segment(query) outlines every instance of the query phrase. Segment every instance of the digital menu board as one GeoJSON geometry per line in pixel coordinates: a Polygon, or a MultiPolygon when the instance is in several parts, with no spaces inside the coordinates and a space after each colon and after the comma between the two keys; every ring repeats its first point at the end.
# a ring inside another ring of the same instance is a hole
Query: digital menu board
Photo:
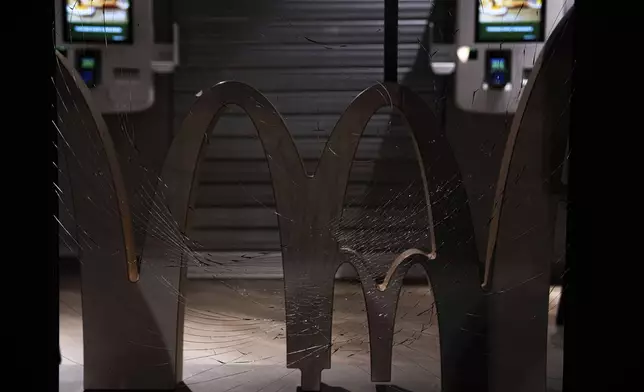
{"type": "Polygon", "coordinates": [[[545,30],[545,0],[475,0],[477,9],[476,16],[476,42],[484,43],[501,42],[543,42],[545,30]]]}
{"type": "Polygon", "coordinates": [[[65,41],[72,43],[102,42],[111,43],[132,43],[132,0],[64,0],[64,29],[65,41]]]}

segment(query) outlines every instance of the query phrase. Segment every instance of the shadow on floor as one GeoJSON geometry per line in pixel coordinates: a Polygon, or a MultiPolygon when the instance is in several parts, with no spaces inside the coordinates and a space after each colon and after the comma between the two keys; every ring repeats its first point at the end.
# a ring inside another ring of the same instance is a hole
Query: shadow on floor
{"type": "MultiPolygon", "coordinates": [[[[322,383],[321,385],[320,392],[350,392],[350,391],[342,387],[330,386],[326,384],[322,383]]],[[[304,392],[299,385],[296,389],[297,392],[304,392]]]]}
{"type": "Polygon", "coordinates": [[[395,385],[391,385],[379,384],[380,385],[376,385],[375,390],[376,388],[376,392],[412,392],[412,391],[399,387],[395,385]]]}
{"type": "MultiPolygon", "coordinates": [[[[375,391],[378,392],[413,392],[395,385],[390,385],[380,384],[375,386],[375,391]]],[[[320,392],[352,392],[345,388],[336,386],[332,386],[322,383],[320,392]]],[[[175,392],[191,392],[191,389],[186,384],[182,382],[176,388],[175,392]]],[[[299,385],[296,389],[297,392],[304,392],[299,385]]],[[[169,392],[167,391],[158,391],[161,392],[169,392]]],[[[150,392],[156,392],[154,391],[147,391],[150,392]]]]}
{"type": "MultiPolygon", "coordinates": [[[[412,392],[412,391],[392,385],[379,384],[375,386],[376,392],[412,392]]],[[[320,392],[351,392],[343,387],[332,386],[322,383],[320,392]]],[[[296,392],[302,392],[301,387],[297,387],[296,392]]]]}
{"type": "MultiPolygon", "coordinates": [[[[352,392],[342,387],[330,386],[326,384],[322,383],[320,392],[352,392]]],[[[175,392],[191,392],[191,389],[185,383],[181,382],[176,388],[175,392]]],[[[381,386],[376,386],[376,392],[394,392],[392,391],[410,392],[402,389],[377,389],[381,386]]],[[[299,385],[296,389],[297,392],[304,392],[299,385]]]]}

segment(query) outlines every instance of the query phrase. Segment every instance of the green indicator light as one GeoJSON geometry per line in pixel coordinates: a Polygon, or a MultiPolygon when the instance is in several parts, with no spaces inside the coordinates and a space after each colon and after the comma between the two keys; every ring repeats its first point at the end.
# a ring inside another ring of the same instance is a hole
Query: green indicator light
{"type": "Polygon", "coordinates": [[[93,58],[82,58],[81,61],[81,68],[89,69],[93,69],[95,66],[95,59],[93,58]]]}

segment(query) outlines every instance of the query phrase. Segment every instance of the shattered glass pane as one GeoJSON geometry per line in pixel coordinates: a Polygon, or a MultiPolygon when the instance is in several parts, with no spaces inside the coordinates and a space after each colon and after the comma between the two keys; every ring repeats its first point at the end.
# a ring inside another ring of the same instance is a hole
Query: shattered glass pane
{"type": "MultiPolygon", "coordinates": [[[[486,384],[499,374],[485,358],[502,351],[501,361],[512,362],[510,343],[500,333],[511,321],[503,307],[523,308],[516,322],[539,318],[534,341],[547,340],[548,351],[541,354],[548,377],[539,381],[551,391],[561,390],[563,326],[556,320],[565,265],[566,228],[567,90],[551,87],[565,85],[571,67],[566,56],[545,55],[543,68],[531,72],[524,88],[535,96],[516,113],[471,113],[456,105],[454,76],[435,74],[430,64],[437,44],[454,44],[456,1],[398,1],[398,85],[383,82],[384,50],[384,0],[307,0],[262,2],[239,0],[233,3],[182,0],[155,14],[155,29],[174,20],[179,26],[180,62],[174,73],[154,75],[155,104],[145,111],[101,113],[96,98],[99,86],[90,90],[74,59],[75,46],[59,57],[57,74],[58,182],[61,267],[60,326],[62,362],[60,391],[68,392],[85,389],[173,389],[179,382],[184,391],[278,391],[288,390],[389,391],[459,391],[486,384]],[[528,305],[518,300],[534,293],[539,299],[528,305]],[[531,261],[543,255],[550,263],[531,261]],[[430,32],[430,21],[440,27],[430,32]],[[526,216],[511,216],[514,209],[526,216]]],[[[128,9],[122,1],[71,1],[69,6],[81,12],[128,9]]],[[[563,32],[555,36],[566,54],[568,40],[563,32]]],[[[518,382],[519,374],[507,377],[504,391],[518,382]]],[[[115,44],[107,41],[95,47],[106,50],[115,44]]]]}

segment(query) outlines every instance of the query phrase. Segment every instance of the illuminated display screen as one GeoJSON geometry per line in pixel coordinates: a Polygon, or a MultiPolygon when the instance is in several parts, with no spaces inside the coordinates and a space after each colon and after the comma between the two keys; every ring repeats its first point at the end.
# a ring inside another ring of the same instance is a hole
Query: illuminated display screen
{"type": "Polygon", "coordinates": [[[95,59],[93,58],[81,58],[81,63],[80,67],[86,69],[92,69],[95,67],[96,63],[95,59]]]}
{"type": "Polygon", "coordinates": [[[477,9],[476,28],[476,42],[543,42],[545,27],[545,0],[475,0],[477,9]]]}
{"type": "Polygon", "coordinates": [[[496,87],[504,87],[508,82],[508,71],[507,62],[505,58],[494,58],[494,57],[490,59],[489,68],[490,66],[489,74],[489,78],[488,82],[491,86],[496,87]]]}
{"type": "Polygon", "coordinates": [[[64,13],[64,27],[65,41],[72,43],[77,42],[96,42],[119,43],[132,43],[132,19],[131,0],[63,0],[65,8],[64,13]]]}
{"type": "Polygon", "coordinates": [[[494,72],[504,72],[506,71],[505,60],[504,58],[492,58],[491,61],[491,70],[494,72]]]}
{"type": "Polygon", "coordinates": [[[83,80],[89,88],[94,88],[99,84],[100,78],[100,51],[96,50],[87,49],[85,50],[81,50],[77,52],[76,64],[76,68],[83,80]]]}
{"type": "Polygon", "coordinates": [[[501,89],[506,87],[511,81],[511,64],[512,50],[497,50],[495,51],[486,51],[486,76],[485,81],[490,89],[501,89]]]}

